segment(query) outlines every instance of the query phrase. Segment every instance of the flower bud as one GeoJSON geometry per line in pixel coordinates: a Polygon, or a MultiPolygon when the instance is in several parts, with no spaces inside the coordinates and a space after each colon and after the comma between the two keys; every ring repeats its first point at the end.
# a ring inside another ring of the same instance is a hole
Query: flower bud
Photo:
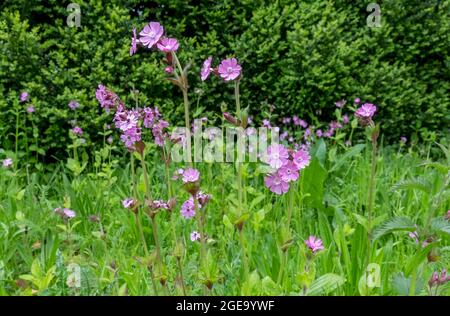
{"type": "Polygon", "coordinates": [[[238,126],[240,125],[238,120],[229,113],[228,112],[224,112],[223,115],[226,121],[227,121],[235,126],[239,127],[238,126]]]}

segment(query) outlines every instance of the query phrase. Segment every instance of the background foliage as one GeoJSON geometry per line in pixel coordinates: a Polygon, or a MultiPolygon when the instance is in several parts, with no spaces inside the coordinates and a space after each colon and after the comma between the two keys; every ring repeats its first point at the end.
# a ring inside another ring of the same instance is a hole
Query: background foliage
{"type": "MultiPolygon", "coordinates": [[[[397,140],[400,135],[416,135],[420,138],[428,138],[435,133],[447,135],[449,126],[450,82],[450,1],[398,0],[378,1],[381,6],[381,28],[369,28],[366,24],[368,1],[231,0],[215,1],[171,0],[149,1],[127,0],[78,0],[81,10],[81,28],[71,28],[66,25],[67,5],[74,1],[5,0],[0,5],[0,93],[0,139],[3,147],[10,148],[14,145],[14,114],[10,109],[17,105],[19,92],[27,90],[37,111],[33,116],[34,134],[38,134],[42,158],[62,157],[69,137],[70,120],[76,119],[84,130],[89,146],[100,139],[98,132],[109,119],[100,110],[95,97],[96,85],[102,83],[113,89],[126,101],[131,102],[130,91],[134,87],[142,92],[140,96],[142,104],[159,105],[174,124],[182,120],[182,98],[177,88],[166,81],[159,53],[147,52],[129,58],[129,49],[132,26],[140,29],[150,20],[161,21],[169,35],[181,40],[181,59],[194,61],[191,78],[191,99],[194,108],[199,104],[198,112],[218,113],[231,102],[232,88],[215,80],[201,84],[198,73],[202,61],[210,55],[216,56],[215,64],[222,58],[233,55],[243,64],[242,101],[250,106],[252,114],[257,116],[265,104],[274,104],[277,114],[295,114],[310,120],[315,116],[327,120],[334,112],[334,102],[342,98],[351,100],[357,96],[380,106],[378,117],[388,138],[397,140]],[[76,116],[67,105],[70,100],[76,100],[82,105],[76,116]]],[[[23,135],[31,137],[33,132],[30,125],[23,135]]]]}

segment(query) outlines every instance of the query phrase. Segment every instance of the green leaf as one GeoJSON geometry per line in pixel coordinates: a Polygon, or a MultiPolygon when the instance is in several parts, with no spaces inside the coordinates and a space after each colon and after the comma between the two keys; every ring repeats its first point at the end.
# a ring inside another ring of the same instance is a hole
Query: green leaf
{"type": "Polygon", "coordinates": [[[233,230],[234,228],[234,227],[229,218],[227,215],[224,215],[223,218],[223,222],[225,226],[229,229],[233,230]]]}
{"type": "Polygon", "coordinates": [[[331,273],[329,273],[320,277],[314,281],[308,291],[308,295],[311,296],[325,295],[335,290],[339,287],[345,283],[345,278],[339,275],[331,273]]]}
{"type": "Polygon", "coordinates": [[[391,233],[395,231],[413,231],[417,228],[416,227],[413,221],[407,217],[396,217],[391,219],[387,221],[374,231],[374,239],[377,239],[383,236],[391,233]]]}
{"type": "Polygon", "coordinates": [[[282,291],[281,290],[279,286],[268,276],[266,276],[262,281],[262,295],[272,296],[276,296],[281,294],[282,291]]]}
{"type": "Polygon", "coordinates": [[[450,221],[447,220],[443,217],[437,217],[432,220],[431,225],[432,228],[435,232],[440,233],[450,234],[450,221]]]}
{"type": "Polygon", "coordinates": [[[325,163],[327,150],[325,141],[321,138],[313,147],[311,151],[311,155],[313,158],[317,158],[317,159],[323,167],[325,163]]]}
{"type": "Polygon", "coordinates": [[[311,162],[309,166],[303,171],[303,175],[304,195],[310,194],[309,196],[305,196],[305,203],[313,207],[319,209],[323,209],[324,183],[327,176],[327,172],[324,167],[320,164],[319,160],[315,158],[311,162]]]}
{"type": "Polygon", "coordinates": [[[408,190],[406,189],[412,190],[417,189],[429,194],[431,193],[431,185],[426,179],[422,178],[415,178],[417,179],[404,180],[400,181],[392,187],[392,190],[396,191],[397,190],[408,190]]]}
{"type": "Polygon", "coordinates": [[[410,259],[407,263],[405,269],[405,275],[409,276],[413,270],[415,270],[427,257],[434,245],[435,244],[431,243],[424,248],[422,248],[416,252],[414,256],[410,258],[410,259]]]}
{"type": "Polygon", "coordinates": [[[331,173],[336,170],[340,168],[348,159],[358,154],[364,149],[365,145],[366,144],[358,144],[354,146],[339,158],[333,166],[329,171],[329,173],[331,173]]]}
{"type": "Polygon", "coordinates": [[[15,198],[19,201],[23,199],[25,193],[25,189],[23,189],[18,192],[17,193],[15,198]]]}
{"type": "Polygon", "coordinates": [[[250,211],[253,210],[254,207],[265,199],[265,195],[263,194],[262,194],[258,196],[251,201],[249,209],[250,211]]]}

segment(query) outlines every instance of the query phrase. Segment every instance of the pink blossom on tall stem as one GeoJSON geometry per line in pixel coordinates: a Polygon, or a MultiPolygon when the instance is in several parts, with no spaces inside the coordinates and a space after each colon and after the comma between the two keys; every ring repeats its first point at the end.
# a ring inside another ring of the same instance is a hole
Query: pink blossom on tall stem
{"type": "Polygon", "coordinates": [[[126,111],[116,112],[114,119],[115,124],[116,128],[117,128],[124,132],[133,128],[139,127],[138,126],[138,122],[140,117],[140,114],[138,110],[128,110],[130,111],[124,110],[126,111]]]}
{"type": "Polygon", "coordinates": [[[125,198],[122,202],[123,207],[128,209],[133,208],[136,204],[136,200],[135,200],[132,198],[125,198]]]}
{"type": "Polygon", "coordinates": [[[321,239],[317,238],[316,237],[311,235],[306,241],[305,239],[305,243],[310,250],[314,253],[324,249],[323,243],[321,239]]]}
{"type": "Polygon", "coordinates": [[[292,158],[293,158],[293,162],[297,167],[298,169],[302,169],[307,168],[305,167],[309,165],[311,158],[309,152],[305,149],[301,148],[293,153],[292,158]]]}
{"type": "Polygon", "coordinates": [[[370,103],[365,103],[359,108],[355,111],[355,116],[359,118],[359,119],[368,120],[372,119],[372,118],[375,113],[377,109],[376,106],[370,103]]]}
{"type": "Polygon", "coordinates": [[[3,160],[2,164],[4,168],[8,168],[12,166],[13,164],[13,160],[11,158],[7,158],[3,160]]]}
{"type": "Polygon", "coordinates": [[[208,57],[203,63],[203,65],[201,69],[201,80],[204,81],[208,78],[210,74],[212,69],[211,67],[212,61],[212,57],[208,57]]]}
{"type": "Polygon", "coordinates": [[[21,93],[20,96],[20,102],[24,102],[28,101],[29,97],[29,96],[28,92],[25,91],[21,93]]]}
{"type": "Polygon", "coordinates": [[[281,178],[284,182],[289,182],[296,181],[299,177],[299,168],[294,162],[290,161],[280,168],[278,172],[281,178]]]}
{"type": "Polygon", "coordinates": [[[76,212],[67,208],[62,208],[64,209],[59,208],[55,208],[54,210],[55,214],[56,214],[62,218],[63,219],[70,219],[75,217],[76,216],[76,212]]]}
{"type": "Polygon", "coordinates": [[[191,168],[189,168],[185,170],[184,171],[182,174],[182,180],[184,184],[190,183],[194,183],[199,181],[200,176],[200,172],[198,170],[191,168]]]}
{"type": "Polygon", "coordinates": [[[135,146],[136,143],[142,140],[142,138],[141,129],[137,127],[133,127],[123,132],[123,133],[120,138],[121,140],[125,145],[128,150],[133,151],[136,149],[135,146]]]}
{"type": "Polygon", "coordinates": [[[195,208],[194,199],[191,197],[182,204],[181,209],[181,214],[185,219],[189,219],[194,217],[196,213],[195,210],[195,208]]]}
{"type": "Polygon", "coordinates": [[[147,24],[139,34],[141,36],[139,40],[142,45],[149,47],[147,48],[152,48],[160,39],[164,32],[164,28],[157,22],[149,22],[151,23],[147,24]]]}
{"type": "Polygon", "coordinates": [[[137,44],[139,40],[137,38],[136,28],[133,28],[132,33],[134,35],[132,35],[130,51],[130,56],[134,55],[137,51],[137,44]]]}
{"type": "Polygon", "coordinates": [[[29,108],[28,106],[26,110],[27,112],[27,113],[31,114],[35,112],[35,108],[33,106],[29,106],[29,108]]]}
{"type": "Polygon", "coordinates": [[[116,108],[117,104],[119,100],[118,96],[110,90],[103,85],[101,83],[96,91],[96,97],[100,104],[102,108],[104,108],[107,113],[109,113],[111,108],[116,108]]]}
{"type": "Polygon", "coordinates": [[[265,186],[272,192],[279,195],[286,193],[289,189],[289,183],[283,180],[280,176],[278,172],[276,172],[268,175],[264,178],[265,186]]]}
{"type": "Polygon", "coordinates": [[[177,39],[173,38],[162,38],[157,44],[158,49],[163,52],[167,53],[171,52],[175,52],[178,50],[179,46],[177,39]]]}
{"type": "Polygon", "coordinates": [[[360,98],[356,97],[358,98],[355,98],[354,102],[355,104],[359,104],[361,102],[360,98]]]}
{"type": "Polygon", "coordinates": [[[158,123],[154,124],[152,128],[152,133],[154,137],[155,141],[155,144],[161,147],[164,146],[164,141],[168,135],[169,134],[165,133],[164,129],[166,129],[169,125],[167,121],[161,119],[161,120],[158,121],[158,123]]]}
{"type": "Polygon", "coordinates": [[[146,107],[142,110],[143,114],[143,122],[145,127],[148,128],[152,128],[153,126],[156,122],[161,116],[161,115],[156,107],[154,108],[146,107]]]}
{"type": "Polygon", "coordinates": [[[226,81],[228,81],[235,80],[241,73],[242,68],[238,63],[236,58],[231,58],[229,59],[222,60],[222,61],[218,68],[218,71],[221,77],[226,81]]]}
{"type": "Polygon", "coordinates": [[[279,168],[287,163],[289,156],[287,149],[282,145],[280,144],[273,144],[268,147],[267,152],[267,162],[272,168],[279,169],[279,168]]]}
{"type": "Polygon", "coordinates": [[[199,203],[199,206],[202,207],[206,205],[212,197],[210,194],[205,194],[204,192],[200,191],[199,191],[196,196],[197,199],[199,203]]]}
{"type": "Polygon", "coordinates": [[[77,126],[73,128],[72,131],[75,135],[79,135],[79,136],[83,134],[83,130],[79,127],[77,126]]]}
{"type": "Polygon", "coordinates": [[[193,231],[190,235],[190,239],[192,242],[196,241],[200,239],[200,235],[197,231],[193,231]]]}

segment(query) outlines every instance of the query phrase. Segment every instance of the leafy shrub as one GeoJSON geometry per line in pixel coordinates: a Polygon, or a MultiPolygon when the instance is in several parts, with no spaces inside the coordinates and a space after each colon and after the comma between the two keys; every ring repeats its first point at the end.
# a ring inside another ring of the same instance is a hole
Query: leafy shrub
{"type": "MultiPolygon", "coordinates": [[[[148,53],[130,58],[128,53],[132,26],[140,27],[150,20],[159,20],[171,34],[181,40],[181,58],[193,60],[190,91],[194,111],[198,100],[197,114],[207,111],[215,113],[231,104],[230,94],[222,92],[229,87],[219,83],[200,83],[198,72],[203,59],[210,55],[225,57],[231,55],[237,56],[245,69],[242,83],[243,103],[250,106],[252,114],[260,116],[262,104],[274,104],[277,113],[289,115],[295,114],[310,120],[316,116],[327,120],[333,113],[335,100],[359,97],[379,105],[384,135],[396,140],[402,135],[416,134],[423,139],[428,132],[447,133],[449,122],[450,61],[449,52],[450,35],[449,2],[412,0],[388,0],[381,3],[381,28],[370,28],[366,25],[367,3],[363,1],[312,1],[282,0],[277,1],[249,0],[212,2],[187,0],[140,1],[136,0],[77,1],[81,8],[81,28],[71,28],[66,25],[68,1],[49,0],[45,6],[41,1],[8,0],[1,3],[0,42],[0,90],[3,96],[0,102],[0,136],[2,147],[11,148],[14,144],[14,130],[15,114],[8,110],[17,102],[20,91],[27,90],[37,111],[34,118],[39,135],[39,145],[47,158],[64,156],[65,145],[69,140],[70,121],[76,118],[86,134],[88,145],[95,145],[101,137],[98,132],[106,121],[93,95],[97,84],[103,83],[112,88],[126,101],[131,103],[130,90],[134,87],[141,91],[140,103],[161,106],[174,123],[182,120],[182,97],[177,89],[164,79],[163,66],[154,54],[148,53]],[[82,105],[77,115],[66,106],[72,100],[76,100],[82,105]]],[[[32,130],[28,125],[19,138],[32,137],[32,130]]]]}

